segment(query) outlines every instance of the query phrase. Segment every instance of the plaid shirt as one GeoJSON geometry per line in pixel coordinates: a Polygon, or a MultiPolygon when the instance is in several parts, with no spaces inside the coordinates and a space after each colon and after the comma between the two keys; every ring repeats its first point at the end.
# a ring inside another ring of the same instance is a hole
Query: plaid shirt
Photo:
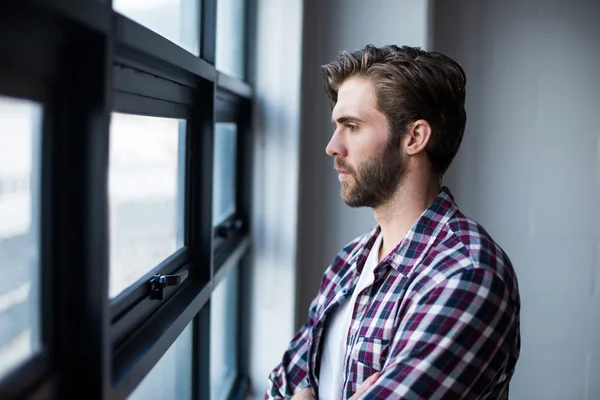
{"type": "MultiPolygon", "coordinates": [[[[520,305],[516,276],[508,257],[480,225],[460,213],[448,189],[444,187],[439,196],[420,217],[397,247],[374,270],[374,283],[358,295],[347,337],[344,367],[343,398],[350,398],[362,383],[375,372],[381,372],[379,379],[362,395],[360,399],[507,399],[510,378],[513,374],[520,347],[519,313],[520,305]]],[[[372,232],[353,241],[340,252],[326,271],[317,296],[312,302],[307,320],[292,340],[280,363],[270,375],[266,399],[288,398],[303,388],[311,388],[318,398],[318,370],[325,329],[332,314],[343,301],[349,300],[371,248],[380,230],[377,226],[372,232]]]]}

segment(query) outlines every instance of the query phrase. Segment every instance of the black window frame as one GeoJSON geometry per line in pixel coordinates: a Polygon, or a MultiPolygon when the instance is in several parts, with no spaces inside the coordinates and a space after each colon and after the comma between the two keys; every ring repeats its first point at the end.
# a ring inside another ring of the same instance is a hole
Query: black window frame
{"type": "Polygon", "coordinates": [[[252,70],[255,0],[246,0],[245,80],[230,77],[215,69],[216,0],[200,0],[200,56],[195,56],[149,29],[112,10],[112,1],[84,0],[73,2],[56,2],[52,0],[34,0],[0,5],[0,54],[7,55],[0,60],[0,95],[39,101],[44,107],[42,141],[40,277],[43,350],[0,380],[0,398],[60,399],[65,398],[108,399],[127,398],[187,326],[193,323],[193,399],[210,397],[210,305],[212,289],[234,268],[238,268],[238,374],[229,398],[244,398],[248,390],[249,264],[251,251],[250,224],[252,153],[252,70]],[[110,113],[115,112],[186,119],[184,246],[157,266],[148,266],[149,272],[115,298],[108,299],[109,274],[108,187],[110,113]],[[213,151],[215,121],[232,121],[238,125],[237,148],[236,214],[213,229],[212,225],[213,151]],[[151,299],[149,281],[155,274],[169,275],[187,272],[187,277],[180,285],[165,288],[163,301],[151,299]]]}

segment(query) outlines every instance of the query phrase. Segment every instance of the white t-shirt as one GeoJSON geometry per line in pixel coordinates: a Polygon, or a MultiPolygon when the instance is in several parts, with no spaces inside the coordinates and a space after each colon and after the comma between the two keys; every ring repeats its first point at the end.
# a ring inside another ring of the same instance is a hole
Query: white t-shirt
{"type": "Polygon", "coordinates": [[[351,298],[340,305],[330,318],[331,318],[328,328],[325,333],[323,347],[321,356],[319,376],[319,400],[340,400],[342,397],[342,393],[344,381],[343,368],[348,331],[351,323],[352,314],[358,293],[373,283],[374,276],[373,272],[378,264],[378,255],[382,240],[381,233],[376,240],[368,256],[354,291],[351,298]]]}

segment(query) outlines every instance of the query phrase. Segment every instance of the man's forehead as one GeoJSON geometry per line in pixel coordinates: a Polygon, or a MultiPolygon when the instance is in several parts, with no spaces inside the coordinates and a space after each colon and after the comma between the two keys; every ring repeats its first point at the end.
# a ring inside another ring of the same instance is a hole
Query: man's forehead
{"type": "Polygon", "coordinates": [[[332,116],[334,120],[340,116],[345,115],[355,115],[358,117],[366,117],[370,114],[376,111],[375,105],[376,103],[375,91],[372,82],[365,78],[351,78],[341,84],[338,93],[337,101],[332,112],[332,116]]]}

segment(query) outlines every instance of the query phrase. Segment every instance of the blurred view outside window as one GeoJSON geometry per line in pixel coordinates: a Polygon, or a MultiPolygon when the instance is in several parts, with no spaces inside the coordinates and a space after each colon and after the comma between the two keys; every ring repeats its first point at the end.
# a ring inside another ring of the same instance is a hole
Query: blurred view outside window
{"type": "Polygon", "coordinates": [[[39,293],[40,289],[40,190],[41,136],[42,106],[33,102],[0,96],[0,274],[1,278],[0,283],[0,378],[21,364],[41,348],[40,307],[39,293]]]}
{"type": "Polygon", "coordinates": [[[244,79],[245,33],[246,26],[245,21],[245,0],[217,0],[216,49],[216,68],[220,71],[237,78],[244,79]]]}
{"type": "Polygon", "coordinates": [[[131,285],[179,249],[183,247],[185,135],[186,124],[184,120],[113,113],[110,127],[109,180],[110,277],[110,298],[114,297],[131,285]]]}
{"type": "Polygon", "coordinates": [[[213,179],[213,226],[217,225],[236,212],[236,177],[237,155],[236,151],[237,133],[237,126],[233,123],[216,123],[215,130],[214,158],[213,179]]]}
{"type": "Polygon", "coordinates": [[[174,400],[186,400],[192,398],[192,385],[193,325],[190,323],[175,341],[129,397],[128,400],[151,400],[155,399],[174,400]]]}
{"type": "Polygon", "coordinates": [[[148,28],[180,46],[195,55],[199,55],[200,19],[200,0],[113,0],[113,6],[114,10],[148,28]]]}
{"type": "Polygon", "coordinates": [[[211,400],[226,400],[231,390],[238,372],[237,367],[238,339],[238,329],[237,325],[238,309],[238,266],[231,270],[228,274],[215,288],[211,298],[210,345],[211,400]]]}

